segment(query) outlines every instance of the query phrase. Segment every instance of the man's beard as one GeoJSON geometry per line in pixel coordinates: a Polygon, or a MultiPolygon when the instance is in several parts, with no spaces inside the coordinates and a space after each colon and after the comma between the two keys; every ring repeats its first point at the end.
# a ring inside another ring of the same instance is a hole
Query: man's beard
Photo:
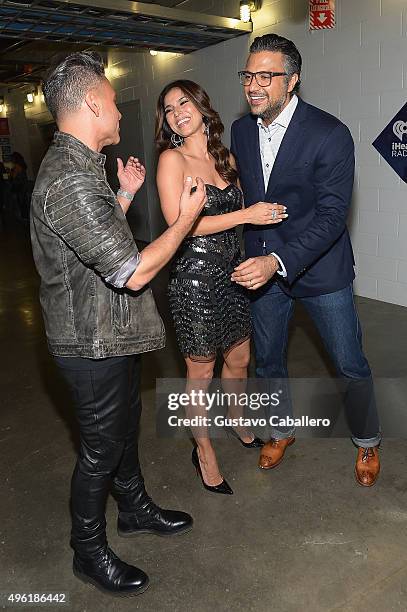
{"type": "Polygon", "coordinates": [[[258,115],[262,120],[270,123],[275,120],[278,115],[280,114],[283,109],[284,105],[286,101],[286,97],[285,97],[278,100],[270,103],[265,110],[258,115]]]}

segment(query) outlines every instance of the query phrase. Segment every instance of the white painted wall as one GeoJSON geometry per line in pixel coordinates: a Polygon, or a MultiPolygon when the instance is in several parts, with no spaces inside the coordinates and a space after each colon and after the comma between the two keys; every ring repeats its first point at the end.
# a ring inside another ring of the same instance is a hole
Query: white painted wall
{"type": "MultiPolygon", "coordinates": [[[[253,15],[254,36],[274,32],[292,39],[302,53],[304,64],[301,95],[305,100],[338,116],[349,126],[355,140],[357,159],[356,178],[352,213],[349,221],[357,263],[356,292],[360,295],[407,306],[407,187],[374,149],[371,143],[405,102],[407,97],[407,5],[405,0],[337,0],[337,25],[335,30],[308,31],[307,0],[264,0],[262,9],[253,15]]],[[[232,121],[247,109],[236,74],[244,65],[250,39],[244,36],[185,56],[159,53],[155,58],[148,53],[111,51],[109,55],[109,76],[121,102],[138,98],[141,104],[150,207],[150,224],[157,229],[153,236],[139,236],[145,239],[154,238],[158,230],[164,227],[155,190],[154,170],[156,159],[153,142],[155,106],[158,95],[164,85],[175,78],[189,78],[202,84],[209,94],[225,125],[225,142],[229,144],[229,131],[232,121]]],[[[238,4],[237,0],[188,0],[180,4],[179,8],[237,17],[238,4]]],[[[40,108],[30,121],[39,122],[45,119],[40,108]]]]}
{"type": "Polygon", "coordinates": [[[254,17],[256,34],[263,34],[270,30],[293,39],[302,53],[304,61],[302,96],[305,100],[338,116],[351,130],[356,146],[356,178],[350,227],[357,265],[356,292],[360,295],[407,306],[407,186],[379,155],[371,144],[400,108],[405,104],[407,97],[407,3],[401,0],[337,0],[337,26],[335,30],[308,32],[306,17],[306,1],[265,1],[261,13],[254,17]],[[271,29],[268,23],[270,17],[279,21],[271,29]]]}
{"type": "MultiPolygon", "coordinates": [[[[407,97],[407,6],[404,0],[337,0],[336,30],[308,31],[307,0],[265,0],[261,10],[253,15],[254,36],[274,32],[292,39],[299,48],[304,60],[301,95],[306,100],[340,117],[349,127],[355,140],[357,160],[355,189],[352,212],[349,221],[357,263],[356,293],[360,295],[407,306],[407,187],[370,144],[405,102],[407,97]]],[[[246,36],[185,56],[134,54],[111,53],[112,81],[122,100],[139,97],[142,105],[144,142],[151,143],[153,139],[154,109],[158,93],[167,82],[176,78],[189,78],[202,84],[210,95],[214,106],[220,113],[226,128],[225,142],[229,143],[229,129],[233,120],[246,109],[236,73],[244,64],[250,39],[246,36]]],[[[146,162],[149,169],[149,193],[151,202],[155,202],[154,183],[154,155],[152,145],[146,152],[146,162]]],[[[226,15],[224,3],[216,1],[216,12],[212,2],[201,2],[209,12],[226,15]]],[[[153,204],[150,211],[152,224],[156,226],[160,218],[159,208],[153,204]]],[[[197,2],[185,2],[181,8],[197,8],[197,2]]],[[[233,8],[228,1],[228,11],[233,8]]]]}

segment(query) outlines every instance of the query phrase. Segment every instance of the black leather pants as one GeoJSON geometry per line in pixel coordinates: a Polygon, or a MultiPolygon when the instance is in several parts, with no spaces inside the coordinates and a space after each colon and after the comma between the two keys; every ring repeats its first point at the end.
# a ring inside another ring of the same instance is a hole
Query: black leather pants
{"type": "Polygon", "coordinates": [[[72,528],[71,545],[79,553],[91,556],[106,545],[105,518],[106,499],[112,484],[119,502],[119,510],[132,511],[142,504],[147,496],[145,490],[138,459],[138,433],[141,405],[139,390],[141,364],[139,356],[122,357],[95,361],[89,359],[56,357],[56,361],[73,394],[80,431],[80,451],[72,478],[71,489],[72,528]]]}

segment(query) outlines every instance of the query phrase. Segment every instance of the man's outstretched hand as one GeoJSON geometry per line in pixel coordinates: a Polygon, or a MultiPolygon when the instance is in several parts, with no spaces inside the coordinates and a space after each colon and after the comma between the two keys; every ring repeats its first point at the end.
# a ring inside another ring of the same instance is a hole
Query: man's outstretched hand
{"type": "Polygon", "coordinates": [[[137,157],[130,156],[125,166],[120,158],[117,158],[117,167],[118,165],[117,175],[120,185],[120,189],[130,193],[135,194],[140,189],[144,182],[146,174],[146,170],[137,157]]]}
{"type": "Polygon", "coordinates": [[[235,269],[231,276],[231,280],[244,287],[251,290],[255,290],[261,287],[273,277],[279,267],[278,259],[271,255],[269,256],[260,256],[247,259],[238,266],[235,269]]]}
{"type": "Polygon", "coordinates": [[[196,189],[191,190],[192,184],[192,177],[187,176],[184,181],[183,191],[180,198],[180,210],[179,217],[183,217],[189,219],[193,222],[197,219],[204,206],[204,205],[207,200],[205,183],[200,177],[196,177],[196,189]]]}

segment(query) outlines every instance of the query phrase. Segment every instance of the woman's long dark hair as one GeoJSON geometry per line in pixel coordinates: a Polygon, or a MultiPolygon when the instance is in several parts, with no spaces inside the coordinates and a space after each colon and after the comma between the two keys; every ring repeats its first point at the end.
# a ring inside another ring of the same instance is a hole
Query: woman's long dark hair
{"type": "Polygon", "coordinates": [[[224,127],[217,112],[213,109],[208,95],[202,87],[193,81],[187,80],[177,80],[168,84],[162,91],[159,96],[157,104],[156,115],[155,140],[159,153],[174,147],[171,141],[171,136],[173,132],[169,126],[166,117],[164,109],[164,101],[165,97],[171,89],[178,88],[187,96],[203,116],[204,122],[208,129],[208,151],[215,161],[215,168],[219,175],[228,183],[236,183],[238,177],[237,172],[231,165],[229,159],[229,150],[222,144],[221,137],[224,131],[224,127]]]}

